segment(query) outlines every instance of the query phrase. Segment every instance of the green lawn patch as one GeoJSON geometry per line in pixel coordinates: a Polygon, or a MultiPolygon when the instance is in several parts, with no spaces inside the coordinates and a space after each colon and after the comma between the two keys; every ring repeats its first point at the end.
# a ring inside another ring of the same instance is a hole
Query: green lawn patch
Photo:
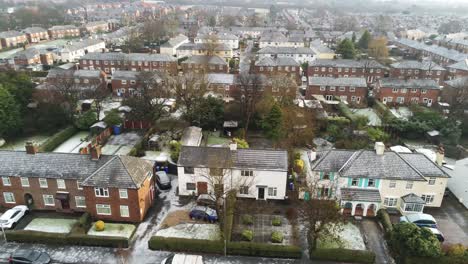
{"type": "Polygon", "coordinates": [[[43,232],[52,233],[69,234],[73,227],[78,221],[77,219],[71,219],[49,218],[35,218],[23,229],[25,230],[43,232]]]}
{"type": "Polygon", "coordinates": [[[130,239],[136,228],[135,225],[131,224],[111,223],[105,223],[105,227],[103,231],[96,231],[95,226],[95,222],[93,222],[90,229],[88,230],[87,234],[89,235],[96,236],[117,237],[123,237],[129,239],[130,239]]]}

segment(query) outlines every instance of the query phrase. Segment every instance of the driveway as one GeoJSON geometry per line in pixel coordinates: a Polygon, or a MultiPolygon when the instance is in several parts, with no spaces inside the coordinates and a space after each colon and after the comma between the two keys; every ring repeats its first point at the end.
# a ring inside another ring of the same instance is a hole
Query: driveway
{"type": "Polygon", "coordinates": [[[425,207],[424,212],[432,215],[436,220],[438,224],[439,229],[444,235],[445,239],[445,243],[461,243],[468,247],[468,210],[461,205],[452,194],[444,198],[442,204],[440,208],[433,208],[425,207]]]}
{"type": "Polygon", "coordinates": [[[381,264],[385,264],[394,263],[394,261],[390,255],[383,236],[383,231],[374,219],[369,219],[365,218],[360,222],[361,228],[360,228],[365,238],[365,242],[367,246],[370,250],[376,254],[376,263],[381,264]]]}

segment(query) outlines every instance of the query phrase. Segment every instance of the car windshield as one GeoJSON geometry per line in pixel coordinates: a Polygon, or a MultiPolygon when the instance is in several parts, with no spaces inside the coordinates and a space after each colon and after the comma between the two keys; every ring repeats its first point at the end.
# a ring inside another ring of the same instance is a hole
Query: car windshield
{"type": "Polygon", "coordinates": [[[18,211],[13,209],[11,209],[7,211],[0,217],[0,219],[5,220],[7,220],[11,218],[18,213],[18,211]]]}
{"type": "Polygon", "coordinates": [[[30,260],[34,260],[38,259],[41,254],[40,252],[36,251],[31,251],[27,258],[30,260]]]}

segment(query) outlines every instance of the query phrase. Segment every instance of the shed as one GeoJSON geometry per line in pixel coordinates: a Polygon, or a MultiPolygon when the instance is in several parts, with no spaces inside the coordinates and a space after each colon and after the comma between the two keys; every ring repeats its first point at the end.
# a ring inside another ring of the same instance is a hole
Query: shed
{"type": "Polygon", "coordinates": [[[440,143],[440,132],[436,130],[434,130],[426,132],[426,137],[430,143],[431,142],[432,144],[439,145],[440,143]]]}
{"type": "Polygon", "coordinates": [[[230,137],[233,133],[235,131],[238,129],[238,122],[236,121],[230,120],[232,121],[224,121],[223,126],[225,136],[226,135],[230,137]]]}

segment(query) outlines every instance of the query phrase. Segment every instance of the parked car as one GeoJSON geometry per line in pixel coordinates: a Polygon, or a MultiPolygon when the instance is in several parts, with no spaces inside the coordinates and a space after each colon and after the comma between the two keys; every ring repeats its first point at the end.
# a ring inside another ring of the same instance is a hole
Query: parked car
{"type": "Polygon", "coordinates": [[[436,228],[426,227],[428,229],[434,234],[441,243],[444,242],[445,239],[442,233],[436,228]]]}
{"type": "Polygon", "coordinates": [[[195,206],[190,212],[189,214],[190,218],[194,220],[201,219],[212,223],[218,220],[218,217],[216,211],[211,208],[204,206],[195,206]]]}
{"type": "Polygon", "coordinates": [[[176,254],[171,254],[169,257],[164,259],[161,263],[162,264],[203,264],[203,261],[202,256],[196,255],[176,254]]]}
{"type": "Polygon", "coordinates": [[[159,188],[162,189],[170,189],[171,187],[171,178],[167,174],[165,171],[157,171],[156,174],[156,182],[159,188]]]}
{"type": "Polygon", "coordinates": [[[416,214],[410,214],[400,217],[400,222],[408,222],[413,223],[420,227],[426,227],[437,228],[437,223],[433,216],[428,214],[420,213],[416,214]]]}
{"type": "Polygon", "coordinates": [[[9,229],[13,227],[14,227],[21,218],[29,211],[28,207],[23,205],[18,205],[20,206],[16,206],[11,209],[7,210],[4,214],[0,216],[0,226],[4,228],[5,229],[9,229]]]}
{"type": "Polygon", "coordinates": [[[17,250],[11,255],[9,259],[9,263],[14,264],[47,264],[51,261],[50,257],[46,252],[42,252],[37,250],[25,249],[20,249],[18,250],[17,250]]]}
{"type": "MultiPolygon", "coordinates": [[[[197,199],[196,203],[198,204],[196,205],[207,206],[213,209],[216,209],[216,199],[214,196],[207,194],[200,194],[197,199]]],[[[224,200],[222,197],[219,202],[220,205],[222,206],[224,202],[224,200]]]]}

